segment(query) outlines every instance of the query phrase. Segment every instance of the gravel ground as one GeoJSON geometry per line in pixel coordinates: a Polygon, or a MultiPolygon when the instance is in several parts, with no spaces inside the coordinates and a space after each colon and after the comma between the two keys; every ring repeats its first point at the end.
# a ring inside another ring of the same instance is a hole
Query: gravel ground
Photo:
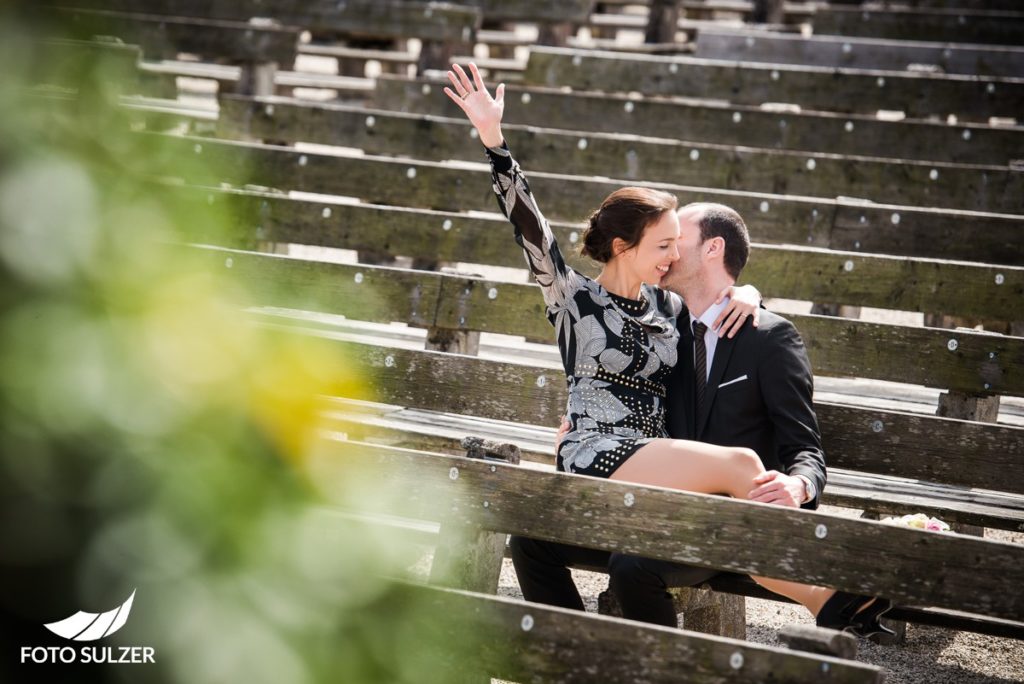
{"type": "MultiPolygon", "coordinates": [[[[861,639],[857,660],[878,666],[885,670],[887,684],[974,684],[984,682],[1024,682],[1024,641],[1000,638],[911,624],[908,628],[906,644],[891,646],[880,646],[861,639]]],[[[806,610],[795,605],[765,600],[747,599],[747,639],[752,642],[778,646],[782,646],[775,636],[783,626],[795,623],[813,624],[813,620],[806,610]]],[[[608,575],[581,571],[572,571],[588,611],[597,612],[597,596],[608,587],[608,575]]],[[[506,558],[502,572],[498,593],[503,596],[522,598],[511,562],[506,558]]],[[[1024,545],[1024,534],[995,530],[986,530],[986,538],[1024,545]]],[[[823,506],[822,511],[854,517],[860,512],[823,506]]],[[[429,567],[429,558],[425,558],[413,571],[418,575],[425,575],[429,567]]]]}

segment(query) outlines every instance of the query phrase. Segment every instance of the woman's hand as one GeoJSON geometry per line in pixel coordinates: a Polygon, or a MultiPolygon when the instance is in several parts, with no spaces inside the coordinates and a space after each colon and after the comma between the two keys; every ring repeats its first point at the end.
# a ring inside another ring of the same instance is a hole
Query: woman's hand
{"type": "Polygon", "coordinates": [[[729,304],[719,315],[713,323],[712,329],[718,332],[719,339],[727,334],[730,339],[741,329],[748,316],[752,318],[752,325],[756,328],[759,323],[759,317],[761,298],[759,291],[751,285],[737,287],[733,285],[728,287],[720,293],[715,303],[721,303],[727,296],[731,299],[729,304]]]}
{"type": "Polygon", "coordinates": [[[454,88],[454,92],[449,87],[444,88],[444,93],[459,106],[479,133],[481,143],[488,147],[500,147],[504,141],[500,126],[504,107],[504,83],[498,85],[493,99],[487,90],[475,64],[471,62],[469,66],[472,76],[472,82],[459,64],[453,64],[451,70],[446,73],[454,88]]]}

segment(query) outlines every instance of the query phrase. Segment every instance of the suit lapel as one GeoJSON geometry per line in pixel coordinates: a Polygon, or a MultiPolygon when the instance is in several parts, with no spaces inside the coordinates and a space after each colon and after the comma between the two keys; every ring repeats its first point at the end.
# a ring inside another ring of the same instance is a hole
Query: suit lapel
{"type": "MultiPolygon", "coordinates": [[[[721,382],[736,342],[736,338],[723,337],[718,340],[715,351],[705,393],[705,399],[696,423],[697,428],[695,434],[698,441],[702,436],[716,396],[718,386],[721,382]]],[[[742,329],[738,335],[743,334],[742,329]]]]}

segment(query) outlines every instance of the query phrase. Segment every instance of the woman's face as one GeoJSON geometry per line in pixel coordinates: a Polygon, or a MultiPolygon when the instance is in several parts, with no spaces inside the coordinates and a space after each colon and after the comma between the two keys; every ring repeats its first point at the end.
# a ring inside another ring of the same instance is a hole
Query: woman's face
{"type": "Polygon", "coordinates": [[[679,259],[677,243],[680,232],[679,222],[675,211],[665,211],[658,220],[646,227],[639,242],[635,247],[622,251],[614,258],[620,260],[632,273],[644,282],[653,285],[659,285],[673,263],[679,259]]]}

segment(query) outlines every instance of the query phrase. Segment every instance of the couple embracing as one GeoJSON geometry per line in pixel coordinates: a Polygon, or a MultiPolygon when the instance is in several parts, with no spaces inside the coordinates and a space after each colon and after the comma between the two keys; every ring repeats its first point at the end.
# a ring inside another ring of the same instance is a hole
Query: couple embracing
{"type": "MultiPolygon", "coordinates": [[[[583,238],[583,254],[603,264],[600,274],[593,280],[568,267],[520,169],[501,134],[505,86],[499,85],[492,98],[473,63],[470,76],[457,64],[447,73],[453,87],[444,89],[476,128],[491,165],[494,191],[544,297],[548,319],[554,327],[568,385],[567,425],[563,425],[557,458],[559,471],[788,506],[816,508],[825,480],[825,464],[812,402],[812,377],[803,344],[795,328],[783,318],[760,309],[760,294],[751,286],[735,287],[750,248],[745,223],[735,211],[717,204],[699,203],[678,208],[674,195],[648,188],[628,187],[612,192],[592,215],[583,238]]],[[[673,626],[678,623],[667,587],[695,585],[716,573],[706,569],[513,537],[513,561],[526,600],[582,610],[583,606],[568,567],[606,565],[626,618],[673,626]]],[[[888,631],[878,620],[891,606],[889,600],[756,576],[754,581],[807,607],[819,625],[867,636],[888,631]]]]}

